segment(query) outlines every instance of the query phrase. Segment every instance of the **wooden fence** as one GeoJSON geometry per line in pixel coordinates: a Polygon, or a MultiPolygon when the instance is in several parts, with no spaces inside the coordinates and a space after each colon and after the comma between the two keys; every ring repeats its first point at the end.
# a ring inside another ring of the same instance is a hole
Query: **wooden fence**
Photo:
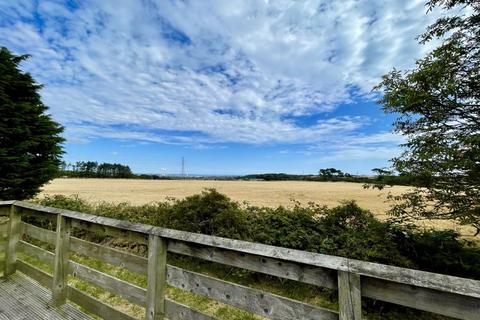
{"type": "Polygon", "coordinates": [[[42,206],[20,201],[0,201],[0,214],[8,217],[8,223],[0,224],[0,232],[5,250],[5,256],[1,263],[5,277],[19,270],[52,290],[52,301],[59,306],[68,300],[105,319],[132,319],[131,317],[69,285],[67,279],[70,274],[121,297],[134,304],[146,307],[146,319],[214,319],[165,297],[165,289],[168,285],[239,308],[268,319],[361,319],[362,308],[360,300],[364,297],[388,302],[455,318],[475,320],[480,319],[480,281],[307,252],[236,240],[179,231],[42,206]],[[338,290],[339,311],[317,307],[270,293],[229,282],[169,265],[166,258],[168,253],[180,254],[278,277],[338,290]],[[145,289],[70,260],[68,252],[76,252],[137,273],[147,275],[147,288],[145,289]],[[86,231],[125,239],[148,246],[148,258],[143,257],[77,238],[71,235],[71,229],[86,231]],[[17,250],[35,257],[52,266],[53,276],[17,258],[17,250]],[[25,223],[32,216],[51,220],[56,232],[25,223]],[[26,240],[31,238],[55,245],[54,253],[34,245],[26,240]]]}

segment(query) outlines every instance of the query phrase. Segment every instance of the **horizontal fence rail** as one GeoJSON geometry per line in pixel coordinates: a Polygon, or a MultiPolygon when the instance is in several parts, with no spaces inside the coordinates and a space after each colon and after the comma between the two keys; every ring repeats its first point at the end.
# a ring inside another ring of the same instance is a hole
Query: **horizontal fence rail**
{"type": "Polygon", "coordinates": [[[5,276],[19,270],[52,290],[52,303],[59,305],[69,300],[98,316],[107,319],[132,319],[132,317],[67,284],[69,277],[75,277],[120,297],[133,304],[145,307],[145,319],[214,319],[209,316],[165,297],[165,290],[167,285],[223,303],[268,319],[361,319],[362,308],[361,303],[362,297],[370,298],[455,318],[471,320],[480,318],[480,281],[314,253],[151,226],[66,210],[47,207],[20,201],[2,201],[0,205],[0,216],[6,216],[0,223],[0,247],[4,255],[0,256],[0,262],[5,276]],[[337,290],[339,310],[332,310],[318,307],[267,292],[197,273],[167,264],[168,253],[184,255],[281,278],[337,290]],[[78,253],[147,277],[147,287],[143,288],[69,259],[69,252],[78,253]],[[144,257],[72,236],[72,230],[82,230],[102,235],[122,238],[148,247],[148,257],[144,257]],[[49,274],[17,257],[17,251],[37,259],[50,267],[53,272],[49,274]],[[27,223],[32,216],[50,222],[57,230],[53,231],[27,223]],[[50,251],[33,243],[31,238],[55,249],[50,251]]]}

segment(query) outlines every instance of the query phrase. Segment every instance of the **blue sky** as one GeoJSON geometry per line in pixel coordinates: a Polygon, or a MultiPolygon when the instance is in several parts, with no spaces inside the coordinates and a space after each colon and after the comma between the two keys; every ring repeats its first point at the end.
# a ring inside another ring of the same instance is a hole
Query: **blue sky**
{"type": "Polygon", "coordinates": [[[21,66],[44,85],[41,94],[53,117],[65,127],[65,161],[70,162],[88,160],[128,163],[135,172],[175,174],[180,172],[181,156],[185,157],[187,172],[193,174],[242,174],[264,172],[313,173],[324,167],[336,167],[352,173],[369,173],[371,168],[388,166],[388,159],[398,154],[402,137],[391,132],[393,117],[383,114],[371,90],[391,68],[408,69],[435,44],[420,46],[414,38],[439,15],[436,11],[426,16],[425,1],[403,0],[348,0],[342,1],[182,0],[22,1],[0,0],[0,44],[19,54],[28,53],[33,57],[21,66]]]}

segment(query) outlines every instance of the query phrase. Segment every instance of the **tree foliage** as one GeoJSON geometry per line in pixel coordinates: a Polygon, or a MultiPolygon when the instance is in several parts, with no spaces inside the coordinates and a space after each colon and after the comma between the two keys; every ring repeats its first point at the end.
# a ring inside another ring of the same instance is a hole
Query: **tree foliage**
{"type": "Polygon", "coordinates": [[[320,176],[326,179],[331,179],[348,177],[352,176],[348,173],[345,173],[342,171],[338,169],[334,168],[327,168],[325,169],[320,169],[319,172],[319,176],[320,176]]]}
{"type": "Polygon", "coordinates": [[[99,163],[92,161],[79,161],[74,164],[69,164],[62,162],[60,166],[61,174],[65,176],[73,177],[92,178],[131,178],[136,177],[132,172],[129,166],[115,163],[99,163]]]}
{"type": "Polygon", "coordinates": [[[41,86],[34,81],[30,74],[23,72],[19,69],[19,64],[29,56],[16,56],[5,48],[0,48],[0,199],[24,199],[34,196],[42,185],[52,179],[56,173],[62,152],[61,144],[64,140],[59,136],[63,129],[60,125],[53,121],[47,113],[48,108],[42,103],[39,93],[41,86]]]}
{"type": "Polygon", "coordinates": [[[400,114],[395,123],[395,130],[407,137],[404,154],[392,160],[394,167],[398,172],[421,177],[422,184],[410,192],[395,198],[400,201],[391,210],[395,215],[406,217],[444,218],[456,220],[463,224],[470,224],[480,230],[480,3],[475,0],[432,0],[426,4],[431,11],[436,7],[446,10],[446,15],[427,28],[425,33],[419,36],[420,43],[424,44],[434,39],[441,39],[441,44],[424,58],[417,61],[415,69],[405,71],[394,70],[385,76],[377,89],[382,89],[384,93],[381,103],[387,113],[400,114]]]}

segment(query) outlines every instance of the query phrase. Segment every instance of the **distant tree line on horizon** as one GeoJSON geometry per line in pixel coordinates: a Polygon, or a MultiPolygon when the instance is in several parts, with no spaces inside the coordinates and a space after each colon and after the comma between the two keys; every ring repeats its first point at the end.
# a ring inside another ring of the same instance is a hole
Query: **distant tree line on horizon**
{"type": "MultiPolygon", "coordinates": [[[[224,177],[215,177],[215,179],[224,180],[251,180],[274,181],[308,181],[349,182],[382,185],[425,185],[429,183],[427,179],[409,174],[395,174],[391,171],[379,168],[372,169],[374,175],[370,176],[364,175],[354,175],[335,168],[325,168],[319,170],[317,175],[310,174],[304,175],[281,173],[267,173],[238,176],[224,177]]],[[[183,179],[186,177],[166,176],[154,174],[137,174],[133,173],[128,165],[113,163],[100,163],[93,161],[80,161],[73,163],[67,163],[62,160],[59,170],[59,176],[63,177],[78,178],[112,178],[135,179],[163,180],[172,179],[183,179]]],[[[213,177],[189,177],[189,179],[204,179],[213,177]]]]}
{"type": "Polygon", "coordinates": [[[70,163],[62,162],[60,165],[60,176],[77,177],[100,178],[131,178],[134,176],[129,166],[116,163],[100,163],[93,161],[79,161],[74,163],[70,163]]]}
{"type": "Polygon", "coordinates": [[[95,161],[78,161],[74,163],[69,163],[62,161],[59,167],[59,177],[80,178],[111,178],[134,179],[148,179],[152,180],[169,179],[171,178],[154,174],[137,174],[133,173],[130,166],[116,163],[99,163],[95,161]]]}
{"type": "Polygon", "coordinates": [[[339,181],[360,183],[382,185],[424,185],[429,183],[427,178],[404,173],[396,174],[391,171],[379,168],[372,169],[373,174],[372,176],[362,175],[354,175],[335,168],[319,169],[318,175],[301,175],[281,173],[271,173],[247,175],[239,177],[239,179],[259,180],[268,181],[322,181],[335,182],[339,181]]]}

